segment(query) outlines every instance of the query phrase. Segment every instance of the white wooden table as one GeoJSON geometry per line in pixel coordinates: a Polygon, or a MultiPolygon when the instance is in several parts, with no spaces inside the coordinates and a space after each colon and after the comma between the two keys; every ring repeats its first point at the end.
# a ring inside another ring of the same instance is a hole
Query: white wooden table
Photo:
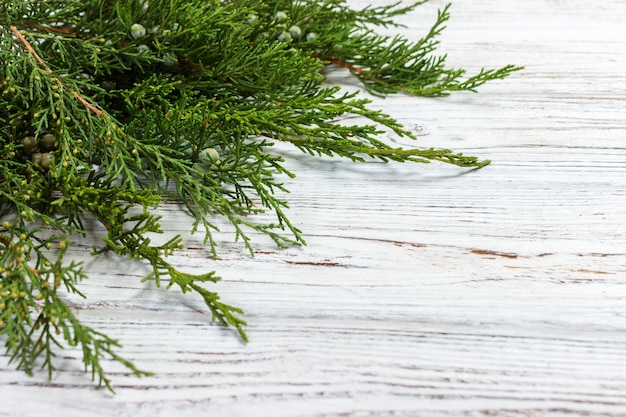
{"type": "MultiPolygon", "coordinates": [[[[118,395],[95,389],[83,372],[78,351],[63,351],[58,373],[50,383],[43,372],[29,378],[0,358],[0,416],[442,416],[626,416],[626,46],[626,2],[581,0],[456,0],[441,49],[449,54],[449,64],[476,69],[514,63],[527,67],[509,79],[484,86],[478,95],[460,94],[438,100],[398,96],[374,103],[423,135],[417,143],[401,140],[403,146],[447,147],[493,160],[485,170],[469,171],[441,164],[417,165],[354,164],[341,160],[316,160],[283,147],[298,178],[288,181],[291,220],[305,231],[308,247],[279,250],[260,237],[256,242],[257,254],[253,259],[224,232],[217,262],[199,242],[200,236],[187,239],[188,249],[173,258],[174,263],[197,271],[215,268],[225,280],[215,287],[225,301],[245,308],[251,342],[244,346],[232,331],[211,324],[200,299],[138,283],[147,268],[113,258],[89,258],[85,244],[83,256],[92,278],[81,286],[88,298],[78,302],[81,320],[121,340],[124,355],[157,375],[137,380],[115,363],[108,364],[118,395]]],[[[445,1],[434,0],[403,20],[411,26],[402,33],[415,37],[424,34],[445,1]]],[[[184,223],[175,207],[164,207],[164,228],[177,232],[184,223]]],[[[350,79],[339,75],[334,81],[354,85],[350,79]]]]}

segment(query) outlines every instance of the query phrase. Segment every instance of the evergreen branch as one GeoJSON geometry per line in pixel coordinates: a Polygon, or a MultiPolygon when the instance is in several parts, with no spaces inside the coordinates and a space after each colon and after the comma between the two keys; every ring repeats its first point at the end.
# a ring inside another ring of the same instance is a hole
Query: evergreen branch
{"type": "MultiPolygon", "coordinates": [[[[483,70],[463,81],[464,70],[445,68],[446,55],[432,56],[439,43],[438,37],[445,28],[445,24],[450,18],[451,4],[447,4],[442,10],[438,11],[436,22],[422,39],[412,42],[400,36],[391,37],[379,35],[364,23],[386,26],[371,17],[373,10],[368,7],[364,9],[341,29],[348,32],[348,38],[334,44],[324,44],[322,48],[317,42],[309,47],[314,48],[311,55],[326,63],[348,69],[354,76],[362,82],[367,91],[377,96],[400,92],[429,97],[443,96],[455,91],[470,91],[475,92],[477,87],[489,81],[505,78],[524,67],[510,65],[497,69],[483,70]]],[[[406,11],[399,9],[398,15],[406,11]]]]}
{"type": "Polygon", "coordinates": [[[221,303],[217,294],[209,291],[193,282],[189,283],[189,287],[200,294],[209,308],[213,315],[213,320],[216,320],[224,326],[232,326],[236,328],[243,341],[248,342],[248,338],[242,327],[248,324],[246,322],[235,315],[245,313],[240,308],[234,307],[221,303]]]}
{"type": "Polygon", "coordinates": [[[296,177],[271,150],[276,141],[289,143],[307,154],[337,156],[358,162],[372,158],[385,162],[440,162],[479,169],[490,162],[445,149],[395,148],[379,139],[384,132],[415,139],[414,135],[390,115],[371,109],[369,100],[324,84],[324,67],[331,65],[350,71],[371,94],[383,96],[397,92],[434,97],[462,91],[474,92],[484,83],[506,77],[522,68],[510,65],[467,76],[463,69],[446,68],[446,55],[435,55],[441,34],[450,17],[448,4],[438,12],[435,22],[421,39],[379,35],[378,27],[399,27],[395,19],[427,1],[352,9],[342,0],[214,0],[116,0],[17,0],[0,9],[0,333],[12,363],[29,374],[41,366],[51,379],[56,369],[56,352],[64,347],[80,347],[85,369],[99,385],[114,390],[102,364],[105,358],[119,362],[137,376],[149,375],[118,354],[119,342],[81,322],[63,294],[83,295],[81,281],[87,277],[82,265],[65,259],[75,235],[92,236],[91,219],[104,226],[107,235],[91,254],[109,252],[145,263],[145,280],[200,295],[216,323],[235,328],[242,340],[247,341],[242,309],[223,302],[203,284],[220,282],[215,271],[194,275],[179,270],[167,257],[184,248],[182,235],[170,236],[160,245],[150,239],[163,231],[156,211],[162,200],[174,201],[186,209],[193,233],[201,230],[214,258],[218,252],[216,217],[226,219],[236,240],[251,254],[255,253],[252,237],[266,237],[280,247],[305,244],[303,232],[290,221],[282,176],[296,177]]]}
{"type": "MultiPolygon", "coordinates": [[[[28,51],[39,64],[41,64],[44,70],[49,73],[53,72],[45,63],[43,59],[36,52],[28,41],[14,25],[9,28],[24,45],[28,51]]],[[[92,104],[89,102],[76,91],[72,91],[72,95],[82,104],[89,110],[98,116],[102,116],[102,111],[98,109],[92,104]]],[[[64,84],[57,77],[56,84],[61,88],[65,88],[64,84]]]]}

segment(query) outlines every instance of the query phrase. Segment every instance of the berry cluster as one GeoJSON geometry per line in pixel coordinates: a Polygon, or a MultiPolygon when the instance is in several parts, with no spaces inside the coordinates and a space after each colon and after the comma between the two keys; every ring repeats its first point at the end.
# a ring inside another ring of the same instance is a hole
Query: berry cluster
{"type": "MultiPolygon", "coordinates": [[[[29,160],[36,166],[46,171],[53,165],[55,160],[54,151],[58,146],[58,142],[56,136],[50,133],[45,133],[37,137],[29,135],[25,136],[21,139],[22,149],[22,158],[25,160],[29,160]]],[[[32,166],[28,166],[32,170],[32,166]]]]}
{"type": "MultiPolygon", "coordinates": [[[[135,23],[130,27],[129,34],[130,39],[140,41],[145,41],[150,36],[154,36],[158,38],[167,38],[171,33],[179,30],[180,26],[176,24],[173,25],[172,30],[168,29],[163,29],[159,26],[155,26],[149,32],[145,26],[139,23],[135,23]]],[[[164,65],[170,67],[175,66],[178,62],[178,57],[172,52],[163,52],[161,58],[164,65]]],[[[142,43],[137,46],[137,52],[141,54],[149,54],[155,52],[152,47],[145,43],[142,43]]],[[[165,43],[167,43],[166,39],[165,43]]]]}
{"type": "MultiPolygon", "coordinates": [[[[263,31],[259,36],[259,38],[264,39],[270,38],[277,41],[289,44],[293,42],[297,42],[303,40],[309,42],[316,38],[317,34],[314,32],[308,32],[303,38],[303,30],[299,25],[292,22],[290,16],[284,11],[277,11],[272,19],[272,34],[263,31]]],[[[250,15],[247,20],[247,22],[250,26],[257,24],[258,20],[257,15],[250,15]]]]}

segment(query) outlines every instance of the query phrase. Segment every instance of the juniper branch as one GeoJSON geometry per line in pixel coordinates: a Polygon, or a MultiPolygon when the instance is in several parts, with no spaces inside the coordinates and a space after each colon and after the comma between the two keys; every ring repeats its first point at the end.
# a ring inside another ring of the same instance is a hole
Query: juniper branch
{"type": "Polygon", "coordinates": [[[439,96],[458,91],[473,91],[486,82],[506,77],[521,68],[509,65],[467,76],[464,70],[446,67],[446,55],[435,55],[439,36],[450,17],[449,5],[440,10],[431,29],[419,40],[377,34],[379,27],[400,27],[394,20],[426,2],[422,0],[406,6],[396,4],[354,10],[341,0],[307,1],[279,0],[122,0],[113,2],[102,0],[13,0],[0,9],[0,335],[14,364],[30,374],[39,365],[52,377],[58,348],[79,347],[86,370],[103,386],[114,389],[100,361],[105,357],[120,362],[138,376],[148,375],[117,353],[119,342],[80,322],[64,293],[83,296],[79,284],[88,275],[81,265],[65,260],[75,234],[92,236],[88,220],[95,219],[106,229],[106,237],[93,249],[94,256],[106,251],[145,262],[148,271],[144,279],[200,295],[215,322],[232,327],[247,341],[241,309],[222,302],[217,294],[206,287],[221,280],[214,271],[192,276],[168,262],[168,256],[182,248],[183,236],[172,236],[160,245],[149,237],[162,232],[156,211],[163,199],[177,200],[188,212],[193,233],[200,230],[213,255],[217,256],[216,217],[225,218],[232,226],[234,236],[253,255],[253,234],[267,237],[280,246],[305,243],[302,232],[289,220],[281,176],[295,177],[271,148],[277,142],[289,143],[307,154],[338,156],[357,162],[371,158],[386,162],[443,162],[465,167],[482,167],[489,162],[446,149],[394,148],[379,139],[384,132],[414,138],[395,118],[370,108],[369,99],[325,85],[324,69],[331,65],[351,72],[370,93],[382,96],[393,93],[439,96]],[[272,212],[274,220],[261,222],[257,215],[272,212]],[[366,122],[349,124],[354,116],[366,122]]]}

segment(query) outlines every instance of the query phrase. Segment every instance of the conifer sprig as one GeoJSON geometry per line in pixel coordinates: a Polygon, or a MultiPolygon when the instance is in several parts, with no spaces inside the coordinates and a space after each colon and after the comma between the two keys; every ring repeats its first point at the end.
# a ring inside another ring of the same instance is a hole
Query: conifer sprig
{"type": "Polygon", "coordinates": [[[226,218],[244,247],[253,254],[252,234],[267,236],[280,246],[305,243],[301,231],[288,220],[281,176],[295,177],[271,148],[277,141],[289,143],[307,154],[338,156],[358,162],[371,158],[386,162],[445,162],[464,167],[481,167],[489,162],[444,149],[394,148],[379,139],[385,131],[412,138],[413,134],[390,116],[369,107],[369,99],[325,85],[324,68],[332,66],[348,69],[374,96],[401,93],[436,97],[456,91],[473,91],[487,81],[503,78],[521,68],[513,66],[484,70],[467,78],[464,70],[445,67],[445,55],[435,55],[440,34],[449,18],[449,5],[438,13],[433,27],[419,41],[377,34],[377,27],[396,27],[395,18],[426,2],[351,9],[344,1],[242,0],[40,0],[12,0],[0,9],[0,333],[13,364],[29,373],[42,366],[52,377],[56,350],[65,346],[81,348],[85,368],[100,385],[113,389],[100,361],[107,358],[120,362],[138,376],[147,375],[115,352],[119,342],[81,323],[65,293],[81,295],[80,282],[88,276],[82,265],[66,260],[75,234],[90,235],[92,218],[102,224],[107,234],[92,253],[112,252],[122,257],[144,261],[149,269],[144,279],[200,295],[217,323],[234,327],[245,341],[243,310],[221,302],[217,293],[206,287],[220,280],[214,271],[192,276],[169,263],[166,257],[183,248],[182,236],[171,236],[162,244],[150,239],[162,231],[155,210],[163,199],[177,200],[187,209],[194,232],[201,231],[213,255],[217,256],[217,217],[226,218]],[[276,220],[261,223],[255,215],[271,212],[276,220]]]}

